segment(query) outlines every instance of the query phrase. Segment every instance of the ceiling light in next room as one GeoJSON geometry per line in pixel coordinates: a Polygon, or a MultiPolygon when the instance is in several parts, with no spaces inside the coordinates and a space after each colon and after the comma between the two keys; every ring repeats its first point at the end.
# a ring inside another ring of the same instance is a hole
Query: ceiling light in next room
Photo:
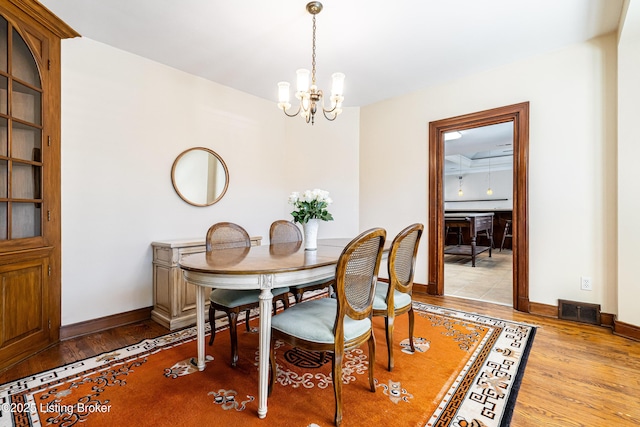
{"type": "Polygon", "coordinates": [[[453,131],[455,132],[448,132],[444,134],[444,137],[445,141],[454,140],[458,139],[462,137],[462,133],[458,131],[453,131]]]}

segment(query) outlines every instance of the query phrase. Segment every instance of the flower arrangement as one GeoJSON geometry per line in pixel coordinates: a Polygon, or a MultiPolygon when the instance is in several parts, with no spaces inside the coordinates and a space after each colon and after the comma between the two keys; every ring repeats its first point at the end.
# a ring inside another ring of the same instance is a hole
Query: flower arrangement
{"type": "Polygon", "coordinates": [[[294,217],[294,222],[298,222],[305,224],[311,219],[319,219],[325,221],[329,221],[333,220],[333,216],[328,212],[327,208],[333,201],[329,196],[329,192],[318,189],[304,191],[302,195],[298,192],[292,192],[287,201],[294,206],[295,210],[290,214],[294,217]]]}

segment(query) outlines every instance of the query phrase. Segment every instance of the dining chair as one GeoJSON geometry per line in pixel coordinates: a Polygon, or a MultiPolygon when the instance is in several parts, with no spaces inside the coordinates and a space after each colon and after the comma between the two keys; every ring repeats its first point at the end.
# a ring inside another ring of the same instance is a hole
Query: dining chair
{"type": "Polygon", "coordinates": [[[388,276],[388,283],[379,280],[376,285],[375,298],[373,304],[373,316],[384,316],[387,348],[388,352],[388,370],[392,371],[394,366],[393,347],[394,318],[397,316],[408,312],[409,324],[409,339],[411,351],[415,352],[413,339],[414,321],[414,315],[412,305],[412,290],[415,264],[419,241],[423,232],[424,225],[417,223],[409,226],[399,232],[392,242],[387,260],[388,276]]]}
{"type": "Polygon", "coordinates": [[[373,373],[375,357],[375,342],[371,320],[376,281],[386,234],[383,228],[375,228],[362,233],[354,239],[343,249],[336,266],[335,283],[336,298],[327,298],[313,299],[299,303],[273,317],[271,325],[272,331],[270,358],[270,373],[269,396],[272,392],[277,375],[275,344],[276,340],[281,340],[295,347],[318,352],[333,352],[332,365],[332,373],[335,403],[335,423],[338,427],[342,420],[342,362],[345,351],[356,348],[367,341],[369,352],[369,361],[368,365],[370,391],[375,392],[373,373]]]}
{"type": "MultiPolygon", "coordinates": [[[[276,220],[271,225],[269,235],[270,244],[277,244],[297,242],[302,242],[302,234],[298,226],[293,222],[285,220],[276,220]]],[[[289,291],[294,295],[296,303],[302,302],[303,294],[306,292],[327,288],[328,290],[328,297],[331,293],[331,288],[335,280],[331,279],[324,279],[322,280],[291,286],[289,291]]]]}
{"type": "Polygon", "coordinates": [[[506,220],[503,232],[502,241],[501,239],[500,253],[503,249],[505,244],[505,239],[510,238],[508,239],[512,239],[512,231],[511,233],[512,220],[506,220]]]}
{"type": "MultiPolygon", "coordinates": [[[[250,332],[249,322],[251,309],[259,307],[259,300],[260,290],[245,290],[213,289],[210,294],[209,320],[211,331],[209,346],[213,344],[216,335],[215,320],[215,310],[223,311],[227,314],[231,341],[231,366],[235,367],[238,361],[237,326],[237,319],[240,312],[245,311],[245,324],[247,332],[250,332]]],[[[252,245],[250,237],[245,229],[236,224],[228,222],[221,222],[213,225],[208,229],[206,237],[206,249],[207,253],[217,249],[248,248],[252,245]]],[[[289,288],[272,288],[274,311],[278,300],[282,301],[284,307],[288,308],[288,298],[289,288]]]]}

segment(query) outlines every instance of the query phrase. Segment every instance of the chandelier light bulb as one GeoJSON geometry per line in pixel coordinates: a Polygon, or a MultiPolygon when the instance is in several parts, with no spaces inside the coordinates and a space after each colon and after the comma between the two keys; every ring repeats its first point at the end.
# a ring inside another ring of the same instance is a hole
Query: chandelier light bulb
{"type": "Polygon", "coordinates": [[[286,109],[290,108],[291,104],[289,103],[290,95],[289,89],[291,85],[287,82],[279,82],[278,85],[279,100],[278,107],[282,109],[282,108],[286,109]]]}
{"type": "MultiPolygon", "coordinates": [[[[296,71],[297,77],[297,94],[300,94],[309,92],[309,78],[310,72],[306,69],[299,69],[296,71]]],[[[298,99],[301,98],[297,95],[298,99]]]]}

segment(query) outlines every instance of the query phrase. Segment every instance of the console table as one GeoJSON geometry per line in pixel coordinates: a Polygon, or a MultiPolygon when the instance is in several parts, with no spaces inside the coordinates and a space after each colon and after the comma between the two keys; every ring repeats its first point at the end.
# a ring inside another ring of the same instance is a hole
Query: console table
{"type": "Polygon", "coordinates": [[[472,267],[475,267],[477,255],[486,251],[491,255],[493,234],[493,212],[457,213],[445,213],[444,217],[445,227],[454,227],[469,228],[469,232],[471,240],[471,245],[465,245],[461,244],[455,245],[447,245],[444,249],[444,254],[451,254],[456,255],[471,256],[472,260],[472,267]],[[489,246],[476,246],[477,233],[485,230],[489,236],[489,246]]]}
{"type": "MultiPolygon", "coordinates": [[[[194,285],[186,283],[178,263],[184,255],[206,252],[205,239],[181,239],[179,240],[157,241],[151,243],[153,254],[153,308],[151,314],[153,320],[171,330],[182,328],[196,324],[196,290],[194,285]]],[[[261,246],[262,236],[251,237],[251,246],[261,246]]],[[[204,313],[208,317],[208,306],[204,313]]]]}

